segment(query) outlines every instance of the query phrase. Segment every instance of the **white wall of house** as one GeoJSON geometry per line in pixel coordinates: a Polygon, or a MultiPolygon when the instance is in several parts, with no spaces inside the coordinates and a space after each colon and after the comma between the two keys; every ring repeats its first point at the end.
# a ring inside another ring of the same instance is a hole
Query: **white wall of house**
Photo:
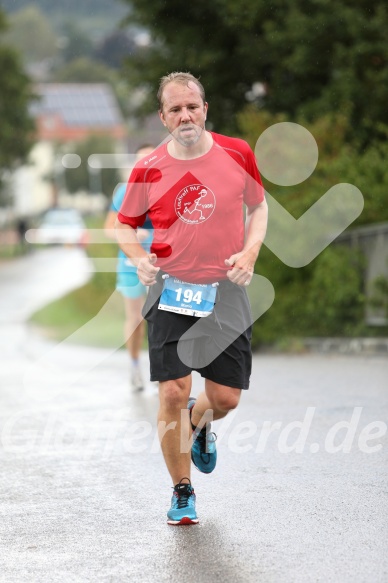
{"type": "MultiPolygon", "coordinates": [[[[28,163],[14,172],[12,179],[12,191],[14,195],[13,209],[9,209],[13,217],[29,217],[39,215],[56,202],[59,206],[76,208],[84,213],[104,212],[108,206],[108,200],[101,194],[91,194],[87,192],[81,192],[74,194],[70,194],[65,190],[64,173],[64,168],[61,161],[61,156],[56,156],[53,142],[42,141],[35,144],[30,153],[28,163]],[[53,183],[48,177],[54,178],[54,182],[57,192],[57,198],[55,202],[53,183]]],[[[118,141],[116,153],[121,154],[126,152],[124,145],[118,141]]],[[[126,182],[130,172],[129,168],[122,171],[122,180],[126,182]]],[[[101,175],[97,173],[95,177],[96,181],[101,181],[101,175]]]]}
{"type": "Polygon", "coordinates": [[[48,142],[39,142],[33,146],[29,156],[28,163],[15,171],[13,178],[14,206],[14,212],[16,216],[29,216],[39,214],[52,205],[53,201],[53,187],[51,182],[47,178],[52,172],[54,165],[54,152],[53,145],[48,142]]]}

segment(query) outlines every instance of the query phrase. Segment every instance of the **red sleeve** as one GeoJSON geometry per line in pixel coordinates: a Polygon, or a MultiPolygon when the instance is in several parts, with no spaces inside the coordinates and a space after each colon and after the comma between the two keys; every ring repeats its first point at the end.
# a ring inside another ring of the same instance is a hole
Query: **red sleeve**
{"type": "Polygon", "coordinates": [[[123,202],[118,213],[118,220],[122,223],[130,225],[134,229],[140,227],[144,224],[147,212],[149,210],[148,191],[147,184],[160,180],[161,174],[159,170],[155,169],[140,167],[135,166],[129,178],[123,202]]]}
{"type": "Polygon", "coordinates": [[[250,208],[257,206],[265,199],[265,193],[260,174],[257,165],[256,159],[254,154],[248,145],[245,157],[245,165],[247,173],[246,181],[246,185],[244,193],[244,203],[250,208]]]}
{"type": "Polygon", "coordinates": [[[244,192],[244,201],[248,208],[253,208],[260,204],[265,199],[265,193],[255,156],[252,150],[247,142],[239,138],[233,138],[212,132],[212,135],[215,140],[246,172],[246,182],[244,192]]]}

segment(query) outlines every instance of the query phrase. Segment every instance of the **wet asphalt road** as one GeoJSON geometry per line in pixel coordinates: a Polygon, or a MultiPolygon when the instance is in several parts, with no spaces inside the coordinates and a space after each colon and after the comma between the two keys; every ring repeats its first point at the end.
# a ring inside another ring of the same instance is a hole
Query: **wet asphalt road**
{"type": "MultiPolygon", "coordinates": [[[[90,267],[79,250],[51,249],[0,266],[0,465],[0,582],[24,582],[145,582],[183,581],[187,583],[388,582],[387,539],[387,398],[388,360],[382,356],[255,355],[251,390],[244,395],[238,411],[213,427],[218,433],[219,463],[214,473],[206,477],[193,469],[192,480],[197,494],[198,526],[173,528],[165,523],[171,490],[156,438],[157,393],[150,383],[143,395],[131,395],[128,384],[128,367],[126,351],[113,351],[71,345],[65,342],[56,346],[38,336],[23,323],[30,313],[65,290],[85,282],[90,267]]],[[[200,390],[201,378],[194,376],[193,394],[200,390]]],[[[147,354],[143,354],[143,365],[147,368],[147,354]]]]}

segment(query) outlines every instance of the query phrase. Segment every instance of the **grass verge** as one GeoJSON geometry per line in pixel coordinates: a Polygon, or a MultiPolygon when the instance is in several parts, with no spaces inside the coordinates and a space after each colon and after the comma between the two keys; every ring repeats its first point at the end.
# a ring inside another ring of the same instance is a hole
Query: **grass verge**
{"type": "MultiPolygon", "coordinates": [[[[46,337],[59,342],[66,340],[73,343],[104,347],[120,347],[123,343],[123,333],[124,311],[122,297],[115,290],[115,284],[116,274],[112,272],[96,272],[88,283],[46,306],[33,314],[29,321],[34,326],[46,337]]],[[[101,244],[92,244],[87,247],[87,252],[90,258],[113,258],[117,256],[117,245],[108,242],[101,244]]],[[[88,219],[87,226],[94,229],[102,227],[104,217],[93,217],[88,219]]]]}

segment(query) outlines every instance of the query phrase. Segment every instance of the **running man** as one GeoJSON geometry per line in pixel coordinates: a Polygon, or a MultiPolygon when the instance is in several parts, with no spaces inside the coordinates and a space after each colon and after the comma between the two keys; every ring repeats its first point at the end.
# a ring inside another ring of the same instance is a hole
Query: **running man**
{"type": "Polygon", "coordinates": [[[189,73],[171,73],[161,79],[158,95],[160,119],[171,135],[171,139],[157,148],[147,163],[140,161],[132,172],[116,226],[120,247],[137,267],[139,280],[150,289],[143,311],[148,324],[151,380],[159,382],[160,408],[158,418],[158,430],[165,462],[173,484],[171,507],[167,513],[168,523],[174,525],[197,524],[196,498],[191,481],[191,460],[200,472],[209,473],[214,470],[217,458],[215,435],[211,430],[211,422],[223,418],[238,405],[242,391],[248,389],[251,369],[251,316],[246,287],[252,279],[255,262],[265,235],[267,222],[267,206],[254,154],[246,142],[207,131],[205,125],[208,108],[202,83],[189,73]],[[143,249],[136,237],[136,229],[142,226],[148,212],[155,230],[150,254],[143,249]],[[201,206],[201,216],[188,217],[182,210],[196,203],[204,188],[207,192],[206,203],[201,206]],[[204,379],[204,389],[196,399],[190,396],[193,370],[197,370],[204,379]],[[247,208],[247,218],[244,226],[243,211],[244,204],[247,208]]]}
{"type": "Polygon", "coordinates": [[[194,208],[190,208],[186,207],[184,212],[191,214],[195,212],[199,212],[200,214],[199,219],[204,221],[206,217],[203,215],[202,210],[202,199],[207,196],[207,191],[206,189],[202,189],[200,193],[200,197],[194,200],[195,204],[194,208]]]}

